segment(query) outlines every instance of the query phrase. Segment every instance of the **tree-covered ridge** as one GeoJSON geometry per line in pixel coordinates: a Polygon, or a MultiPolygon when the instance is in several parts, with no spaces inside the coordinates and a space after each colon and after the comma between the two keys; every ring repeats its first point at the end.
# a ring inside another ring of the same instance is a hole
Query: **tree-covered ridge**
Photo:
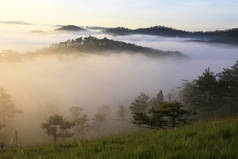
{"type": "Polygon", "coordinates": [[[111,40],[106,38],[100,39],[90,36],[88,37],[81,37],[74,40],[70,40],[50,45],[48,48],[44,48],[36,51],[34,52],[29,52],[23,53],[23,54],[13,50],[6,50],[0,51],[0,62],[18,62],[23,61],[29,59],[31,60],[39,56],[43,56],[54,55],[66,55],[70,53],[73,53],[78,55],[93,54],[102,55],[123,53],[131,54],[135,54],[139,53],[144,55],[148,57],[169,57],[184,58],[185,56],[181,53],[178,51],[164,51],[158,50],[151,48],[139,46],[135,44],[128,43],[120,41],[111,40]]]}
{"type": "Polygon", "coordinates": [[[58,31],[84,31],[85,29],[81,27],[73,25],[64,25],[66,26],[62,26],[56,29],[58,31]]]}
{"type": "Polygon", "coordinates": [[[122,27],[110,28],[104,29],[104,32],[109,33],[116,35],[120,35],[137,34],[143,34],[152,35],[169,36],[188,36],[188,32],[182,30],[178,30],[173,28],[161,26],[152,26],[154,27],[145,28],[131,29],[122,27]]]}
{"type": "MultiPolygon", "coordinates": [[[[99,39],[95,37],[90,36],[88,37],[81,37],[74,40],[70,40],[51,45],[48,50],[55,52],[81,52],[94,53],[98,53],[114,51],[118,53],[119,52],[141,53],[148,56],[174,56],[183,57],[183,56],[180,52],[176,51],[165,51],[157,50],[152,48],[139,46],[135,44],[112,40],[107,38],[99,39]]],[[[110,52],[113,53],[115,52],[110,52]]]]}
{"type": "Polygon", "coordinates": [[[158,26],[155,26],[147,28],[130,29],[121,27],[113,28],[107,28],[103,30],[105,33],[109,33],[115,35],[121,35],[138,34],[155,35],[159,36],[174,37],[178,37],[193,38],[200,41],[205,42],[216,42],[234,44],[238,45],[238,28],[235,28],[226,30],[206,31],[208,32],[198,31],[194,32],[176,29],[170,27],[158,26]]]}

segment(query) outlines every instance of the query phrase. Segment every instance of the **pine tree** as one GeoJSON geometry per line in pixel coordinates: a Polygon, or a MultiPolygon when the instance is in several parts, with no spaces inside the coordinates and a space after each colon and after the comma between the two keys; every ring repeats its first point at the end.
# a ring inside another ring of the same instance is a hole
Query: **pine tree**
{"type": "Polygon", "coordinates": [[[160,110],[159,110],[162,115],[166,118],[168,118],[168,119],[167,123],[171,126],[170,127],[174,128],[180,125],[187,124],[189,124],[189,118],[188,118],[190,115],[191,114],[189,110],[187,110],[183,104],[175,101],[176,102],[165,102],[161,104],[160,110]]]}
{"type": "Polygon", "coordinates": [[[73,128],[74,124],[74,123],[67,121],[63,116],[59,115],[53,115],[55,116],[50,116],[48,120],[44,123],[42,124],[42,128],[46,130],[47,135],[52,136],[55,144],[57,142],[58,138],[62,138],[63,139],[72,137],[74,134],[70,132],[70,129],[73,128]]]}
{"type": "Polygon", "coordinates": [[[133,113],[141,112],[145,112],[149,107],[149,100],[150,100],[149,96],[144,93],[142,93],[134,100],[135,101],[131,103],[130,109],[133,115],[133,113]]]}
{"type": "Polygon", "coordinates": [[[133,119],[132,123],[139,127],[143,128],[156,129],[163,129],[171,127],[174,128],[180,125],[187,124],[189,124],[189,117],[191,113],[187,109],[186,110],[184,105],[178,102],[165,102],[160,104],[160,107],[152,108],[147,112],[137,112],[133,113],[133,119]]]}
{"type": "Polygon", "coordinates": [[[151,108],[148,113],[144,112],[137,112],[133,114],[133,119],[132,123],[141,128],[158,129],[163,129],[167,127],[167,122],[164,116],[158,108],[151,108]]]}
{"type": "Polygon", "coordinates": [[[219,85],[220,93],[222,97],[223,101],[222,102],[226,107],[227,110],[227,106],[230,112],[231,115],[233,115],[237,113],[238,111],[238,60],[235,65],[228,69],[224,69],[223,72],[222,72],[218,74],[219,80],[218,79],[219,85]]]}
{"type": "Polygon", "coordinates": [[[220,105],[221,97],[220,99],[218,80],[217,82],[216,75],[212,72],[208,69],[210,68],[206,69],[204,73],[195,80],[192,82],[186,82],[184,85],[182,92],[181,92],[183,97],[182,98],[185,103],[189,105],[190,109],[191,109],[201,114],[207,113],[208,117],[212,114],[211,113],[219,109],[220,105]]]}

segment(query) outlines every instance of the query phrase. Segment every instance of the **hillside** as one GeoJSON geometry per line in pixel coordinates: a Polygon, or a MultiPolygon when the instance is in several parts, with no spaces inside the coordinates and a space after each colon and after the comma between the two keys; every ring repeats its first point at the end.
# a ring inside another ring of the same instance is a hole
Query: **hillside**
{"type": "Polygon", "coordinates": [[[73,25],[64,25],[66,26],[62,26],[56,29],[58,31],[74,31],[72,32],[79,31],[83,31],[86,29],[73,25]]]}
{"type": "Polygon", "coordinates": [[[190,33],[182,30],[178,30],[173,28],[161,26],[153,26],[155,27],[144,28],[132,29],[121,27],[114,28],[110,28],[104,29],[104,32],[113,34],[114,35],[120,35],[137,34],[156,35],[163,36],[167,36],[172,37],[177,36],[181,37],[190,36],[190,33]]]}
{"type": "Polygon", "coordinates": [[[22,54],[17,52],[13,50],[6,50],[0,51],[0,62],[14,62],[25,61],[23,60],[28,59],[32,60],[35,57],[41,56],[56,55],[72,55],[71,52],[75,55],[84,55],[88,54],[105,55],[125,53],[134,55],[135,54],[142,54],[145,56],[155,58],[167,57],[176,58],[185,58],[187,57],[178,51],[163,51],[147,47],[145,47],[139,46],[135,44],[112,40],[106,38],[100,39],[90,36],[88,37],[81,37],[74,40],[70,40],[50,45],[49,47],[38,50],[34,52],[29,52],[22,54]]]}
{"type": "Polygon", "coordinates": [[[83,38],[81,37],[74,40],[70,40],[63,42],[51,45],[50,47],[44,50],[44,51],[48,51],[60,53],[78,52],[82,52],[98,54],[106,54],[113,53],[126,52],[131,54],[140,53],[146,56],[154,57],[169,56],[184,57],[181,52],[175,51],[163,51],[147,47],[138,46],[138,45],[130,43],[123,42],[121,41],[117,41],[105,38],[101,39],[96,38],[91,36],[83,38]]]}
{"type": "Polygon", "coordinates": [[[191,38],[196,41],[205,42],[209,42],[224,43],[238,45],[238,28],[236,28],[225,30],[208,31],[206,32],[200,31],[194,32],[176,29],[168,27],[160,26],[155,26],[153,27],[146,28],[130,29],[121,27],[113,28],[107,28],[102,30],[106,33],[107,33],[115,35],[122,35],[139,34],[152,35],[170,37],[174,37],[191,38]]]}
{"type": "MultiPolygon", "coordinates": [[[[144,34],[142,35],[154,35],[159,36],[170,37],[191,38],[191,41],[203,42],[216,43],[223,43],[227,44],[238,45],[238,28],[234,28],[225,30],[205,31],[194,31],[196,32],[183,30],[162,26],[152,26],[154,27],[142,28],[132,29],[121,27],[110,28],[102,27],[87,27],[87,29],[100,30],[101,30],[105,33],[111,34],[116,36],[121,35],[144,34]]],[[[66,25],[56,29],[56,30],[61,31],[71,31],[73,32],[82,31],[86,30],[84,28],[73,25],[66,25]]]]}
{"type": "Polygon", "coordinates": [[[198,123],[190,126],[174,129],[158,131],[148,131],[141,133],[119,137],[114,137],[102,139],[88,141],[68,143],[59,143],[56,145],[46,145],[31,147],[20,148],[18,149],[0,150],[0,159],[10,159],[14,158],[21,159],[31,159],[35,158],[48,159],[76,159],[80,158],[87,159],[156,159],[191,159],[189,158],[198,159],[235,159],[238,155],[237,146],[238,148],[238,119],[225,119],[227,120],[213,121],[206,123],[198,123]]]}

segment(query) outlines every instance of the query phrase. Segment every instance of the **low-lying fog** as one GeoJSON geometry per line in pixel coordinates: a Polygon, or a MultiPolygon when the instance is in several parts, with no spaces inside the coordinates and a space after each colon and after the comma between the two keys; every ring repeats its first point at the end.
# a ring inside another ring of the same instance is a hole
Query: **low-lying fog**
{"type": "Polygon", "coordinates": [[[56,113],[68,115],[68,108],[76,105],[82,107],[90,115],[96,112],[100,106],[105,104],[111,107],[114,112],[117,105],[122,104],[128,106],[139,93],[144,92],[153,95],[162,89],[166,92],[173,88],[180,86],[182,79],[192,80],[202,73],[206,67],[210,67],[212,71],[218,72],[224,68],[233,65],[238,59],[238,47],[228,45],[199,43],[186,41],[187,39],[158,37],[154,36],[137,35],[129,36],[118,36],[116,37],[91,31],[86,33],[68,33],[44,32],[30,33],[32,30],[25,30],[19,33],[15,30],[6,32],[2,29],[0,32],[0,50],[9,49],[16,50],[21,52],[35,50],[41,48],[46,47],[51,43],[63,41],[90,34],[97,37],[102,37],[106,36],[109,38],[139,44],[137,45],[147,46],[162,50],[177,50],[189,57],[186,61],[177,61],[169,59],[152,59],[139,55],[131,55],[125,54],[105,56],[92,55],[76,58],[68,58],[62,59],[52,56],[39,58],[32,61],[28,61],[12,63],[0,63],[0,87],[6,89],[9,94],[11,94],[16,106],[24,112],[16,117],[13,121],[12,126],[6,129],[11,135],[13,128],[18,130],[20,135],[20,141],[26,141],[28,139],[26,143],[40,143],[42,138],[38,138],[41,122],[51,114],[56,113]]]}

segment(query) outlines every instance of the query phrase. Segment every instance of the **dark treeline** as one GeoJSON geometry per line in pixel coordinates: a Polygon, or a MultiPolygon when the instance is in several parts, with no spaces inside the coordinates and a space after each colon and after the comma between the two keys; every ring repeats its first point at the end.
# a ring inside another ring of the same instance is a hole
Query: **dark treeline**
{"type": "MultiPolygon", "coordinates": [[[[152,27],[142,28],[132,29],[121,27],[110,28],[102,27],[87,27],[87,29],[100,30],[104,31],[103,32],[115,35],[125,35],[136,34],[153,35],[169,37],[193,38],[194,38],[195,41],[205,42],[224,43],[236,45],[238,44],[238,28],[234,28],[225,30],[205,31],[189,31],[162,26],[154,26],[152,27]]],[[[73,25],[65,25],[67,26],[62,26],[55,30],[68,31],[82,31],[87,30],[81,27],[73,25]]]]}
{"type": "Polygon", "coordinates": [[[216,117],[229,115],[233,115],[237,114],[238,110],[238,61],[235,65],[230,68],[225,69],[221,72],[216,74],[210,71],[210,68],[206,69],[204,73],[195,80],[191,82],[186,81],[183,86],[181,93],[182,102],[186,103],[189,108],[197,112],[198,112],[198,116],[216,117]]]}
{"type": "MultiPolygon", "coordinates": [[[[169,93],[165,96],[161,89],[158,94],[153,97],[151,97],[143,92],[138,96],[127,106],[121,105],[117,106],[116,113],[112,114],[111,107],[105,105],[101,107],[93,116],[89,117],[89,115],[85,113],[81,107],[77,106],[72,107],[68,110],[71,114],[67,115],[56,114],[48,116],[41,125],[42,130],[56,142],[60,139],[64,139],[71,138],[75,140],[79,140],[86,139],[89,132],[95,133],[99,137],[103,136],[102,132],[107,128],[112,129],[116,127],[123,127],[124,124],[130,127],[124,127],[127,132],[132,126],[130,123],[140,128],[161,129],[175,128],[184,125],[201,120],[205,120],[233,116],[238,114],[238,60],[236,64],[229,68],[225,69],[221,72],[216,74],[212,72],[209,68],[205,70],[203,74],[193,81],[184,81],[183,86],[178,88],[178,94],[174,95],[174,91],[169,93]],[[109,122],[110,124],[104,125],[109,122]]],[[[23,115],[24,112],[22,112],[16,108],[10,95],[4,89],[0,89],[0,130],[4,129],[15,115],[23,115]]]]}
{"type": "Polygon", "coordinates": [[[138,34],[153,35],[169,37],[173,37],[190,38],[194,38],[194,40],[204,42],[212,42],[225,43],[238,45],[238,28],[235,28],[226,30],[206,31],[207,32],[202,31],[198,31],[194,32],[176,29],[168,27],[160,26],[155,26],[153,27],[146,28],[130,29],[121,27],[113,28],[107,28],[103,29],[104,32],[109,33],[115,35],[121,35],[138,34]]]}

